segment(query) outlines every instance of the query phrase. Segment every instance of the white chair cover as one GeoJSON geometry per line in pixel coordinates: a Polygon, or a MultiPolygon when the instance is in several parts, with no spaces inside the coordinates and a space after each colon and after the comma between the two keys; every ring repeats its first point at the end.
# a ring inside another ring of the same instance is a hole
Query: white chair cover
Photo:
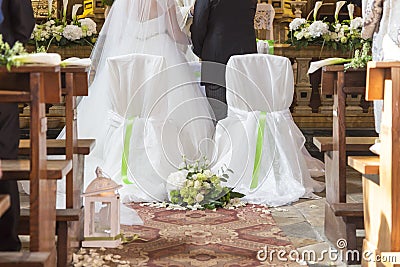
{"type": "Polygon", "coordinates": [[[218,123],[215,138],[217,146],[217,159],[213,170],[217,170],[225,165],[234,171],[230,176],[227,185],[246,195],[245,200],[251,203],[266,204],[273,206],[283,205],[295,201],[304,196],[311,197],[314,190],[322,190],[323,186],[312,179],[303,153],[305,139],[292,119],[289,109],[293,99],[294,87],[293,73],[290,62],[287,58],[271,55],[254,54],[248,55],[232,56],[228,63],[226,72],[227,90],[228,117],[218,123]],[[255,164],[257,157],[260,165],[255,164]]]}
{"type": "Polygon", "coordinates": [[[159,56],[136,54],[107,58],[107,65],[110,76],[110,97],[112,108],[110,112],[110,126],[104,149],[104,171],[108,174],[118,183],[123,184],[123,188],[120,191],[122,202],[161,200],[166,199],[165,178],[175,169],[167,163],[167,157],[176,156],[175,161],[181,160],[180,155],[173,143],[177,135],[177,129],[165,119],[168,109],[168,98],[163,96],[165,89],[162,85],[166,85],[165,79],[165,61],[163,57],[159,56]],[[123,153],[125,153],[126,160],[125,168],[122,163],[123,153]],[[164,142],[170,138],[172,142],[164,142]]]}

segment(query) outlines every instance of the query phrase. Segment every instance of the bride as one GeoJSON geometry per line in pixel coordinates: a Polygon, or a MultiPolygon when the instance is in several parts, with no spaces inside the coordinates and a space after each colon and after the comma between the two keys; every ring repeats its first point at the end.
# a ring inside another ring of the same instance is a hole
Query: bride
{"type": "MultiPolygon", "coordinates": [[[[91,81],[88,97],[84,97],[78,106],[78,138],[96,138],[96,147],[87,158],[85,164],[85,188],[94,177],[95,166],[102,166],[104,172],[117,182],[124,186],[120,191],[122,202],[136,201],[140,202],[163,201],[167,199],[166,180],[168,174],[176,170],[184,155],[191,160],[195,160],[207,154],[207,142],[212,136],[214,130],[207,99],[203,95],[181,49],[183,45],[189,45],[189,39],[181,30],[177,22],[175,0],[116,0],[102,29],[91,57],[92,63],[90,74],[91,81]],[[139,61],[147,55],[161,56],[165,67],[161,76],[149,72],[153,70],[142,65],[146,61],[139,61]],[[113,79],[112,75],[114,71],[111,63],[121,61],[121,57],[131,65],[118,79],[113,79]],[[126,139],[126,130],[131,118],[130,112],[139,101],[143,108],[133,122],[131,138],[126,139]],[[125,170],[127,177],[123,178],[121,173],[122,153],[127,143],[129,147],[129,159],[125,170]],[[129,97],[128,93],[115,94],[122,91],[127,92],[131,89],[121,80],[127,80],[144,92],[129,97]],[[149,86],[137,84],[144,79],[137,74],[152,78],[153,84],[149,86]],[[150,99],[153,92],[160,92],[158,100],[150,99]],[[152,121],[153,116],[157,122],[152,121]]],[[[61,182],[59,192],[65,192],[61,182]]],[[[64,132],[58,137],[63,138],[64,132]]]]}

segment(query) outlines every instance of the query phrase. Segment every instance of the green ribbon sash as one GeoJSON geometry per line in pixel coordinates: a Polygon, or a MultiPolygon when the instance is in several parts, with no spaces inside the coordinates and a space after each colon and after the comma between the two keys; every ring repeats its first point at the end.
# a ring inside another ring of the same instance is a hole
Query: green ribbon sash
{"type": "Polygon", "coordinates": [[[87,241],[112,241],[123,238],[121,234],[116,235],[118,236],[110,237],[84,237],[84,240],[87,241]]]}
{"type": "Polygon", "coordinates": [[[258,121],[258,133],[256,147],[255,158],[252,177],[251,187],[249,188],[254,189],[258,186],[259,174],[260,167],[262,155],[262,151],[266,121],[266,112],[260,112],[260,115],[258,121]]]}
{"type": "Polygon", "coordinates": [[[134,117],[129,119],[128,119],[125,132],[124,144],[122,158],[121,175],[123,183],[128,184],[133,184],[129,179],[127,174],[128,172],[128,164],[129,154],[130,142],[132,134],[133,128],[134,117]]]}

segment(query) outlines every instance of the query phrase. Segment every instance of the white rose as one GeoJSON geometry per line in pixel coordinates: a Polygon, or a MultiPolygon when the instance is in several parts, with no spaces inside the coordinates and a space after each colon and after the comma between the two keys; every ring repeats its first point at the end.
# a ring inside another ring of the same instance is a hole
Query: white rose
{"type": "Polygon", "coordinates": [[[297,36],[296,34],[295,36],[297,40],[299,40],[303,38],[304,36],[303,30],[302,32],[298,32],[297,36]]]}
{"type": "Polygon", "coordinates": [[[195,189],[199,189],[201,187],[202,183],[199,181],[197,179],[194,183],[194,187],[195,189]]]}
{"type": "Polygon", "coordinates": [[[188,173],[187,170],[180,170],[182,171],[175,172],[170,174],[167,179],[167,183],[171,185],[172,185],[178,189],[181,189],[184,185],[188,173]]]}
{"type": "Polygon", "coordinates": [[[208,170],[206,170],[202,173],[207,177],[211,177],[213,175],[211,171],[207,169],[208,170]]]}
{"type": "Polygon", "coordinates": [[[203,195],[199,193],[200,194],[197,194],[195,199],[197,203],[198,203],[204,200],[204,195],[203,195]]]}
{"type": "Polygon", "coordinates": [[[339,32],[341,28],[341,24],[339,23],[335,25],[335,32],[339,32]]]}

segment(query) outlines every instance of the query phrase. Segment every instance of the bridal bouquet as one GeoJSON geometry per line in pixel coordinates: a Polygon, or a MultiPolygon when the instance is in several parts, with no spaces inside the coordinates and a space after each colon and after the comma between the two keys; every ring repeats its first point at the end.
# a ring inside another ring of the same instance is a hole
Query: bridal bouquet
{"type": "Polygon", "coordinates": [[[193,164],[189,164],[185,159],[178,171],[170,174],[167,180],[169,187],[169,198],[171,203],[192,209],[215,209],[221,207],[229,207],[240,204],[239,198],[241,198],[245,195],[232,191],[232,188],[225,187],[221,185],[222,182],[226,182],[229,177],[228,173],[233,171],[227,168],[221,169],[221,174],[215,174],[210,170],[209,162],[205,160],[201,162],[196,162],[193,164]]]}

